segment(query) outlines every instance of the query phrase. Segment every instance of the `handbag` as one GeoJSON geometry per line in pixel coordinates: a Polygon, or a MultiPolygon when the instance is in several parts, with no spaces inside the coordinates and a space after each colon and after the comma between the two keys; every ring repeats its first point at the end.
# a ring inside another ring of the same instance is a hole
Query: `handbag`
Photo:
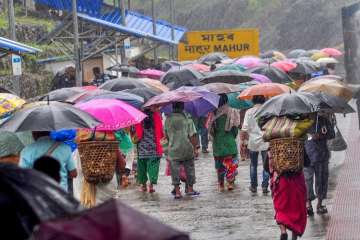
{"type": "Polygon", "coordinates": [[[347,149],[347,144],[344,138],[337,125],[336,124],[336,129],[335,138],[332,139],[327,142],[329,150],[332,151],[343,151],[347,149]]]}

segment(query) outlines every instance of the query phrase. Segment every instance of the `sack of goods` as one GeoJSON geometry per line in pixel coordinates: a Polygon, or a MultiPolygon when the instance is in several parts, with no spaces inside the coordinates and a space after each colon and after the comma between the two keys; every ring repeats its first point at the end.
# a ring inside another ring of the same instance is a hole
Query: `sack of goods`
{"type": "Polygon", "coordinates": [[[279,138],[277,139],[272,139],[270,142],[270,151],[274,170],[279,174],[288,173],[292,173],[302,171],[304,164],[304,142],[302,139],[294,138],[279,138]]]}
{"type": "Polygon", "coordinates": [[[314,121],[306,118],[297,120],[291,119],[285,116],[282,117],[274,117],[265,123],[262,128],[264,132],[263,137],[264,141],[269,141],[273,139],[282,138],[304,138],[307,132],[311,127],[314,121]]]}

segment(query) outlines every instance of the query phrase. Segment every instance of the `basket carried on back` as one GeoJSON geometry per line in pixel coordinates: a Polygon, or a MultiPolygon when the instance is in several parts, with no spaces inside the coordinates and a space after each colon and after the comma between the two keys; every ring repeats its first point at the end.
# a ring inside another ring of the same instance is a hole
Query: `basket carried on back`
{"type": "Polygon", "coordinates": [[[273,162],[273,166],[274,170],[280,174],[287,172],[297,172],[302,171],[304,164],[304,141],[300,139],[296,138],[277,138],[279,139],[274,139],[270,141],[270,151],[273,162]]]}
{"type": "Polygon", "coordinates": [[[107,183],[111,181],[114,175],[116,166],[118,146],[118,142],[114,141],[90,141],[86,142],[80,142],[78,146],[83,174],[86,181],[96,184],[99,183],[107,183]]]}

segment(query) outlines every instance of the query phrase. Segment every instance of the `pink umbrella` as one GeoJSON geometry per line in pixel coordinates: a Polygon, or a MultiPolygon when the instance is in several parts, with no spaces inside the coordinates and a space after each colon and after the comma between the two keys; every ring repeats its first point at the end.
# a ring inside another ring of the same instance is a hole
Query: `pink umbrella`
{"type": "Polygon", "coordinates": [[[164,72],[159,70],[153,69],[146,69],[144,70],[143,70],[136,74],[138,75],[138,76],[151,78],[152,79],[160,80],[160,78],[166,73],[164,72]]]}
{"type": "Polygon", "coordinates": [[[254,79],[256,82],[261,83],[272,83],[272,82],[267,76],[260,74],[253,73],[249,75],[251,76],[250,77],[254,79]]]}
{"type": "Polygon", "coordinates": [[[210,71],[210,67],[204,64],[197,63],[194,63],[190,64],[184,65],[185,68],[189,68],[196,71],[201,72],[208,72],[210,71]]]}
{"type": "Polygon", "coordinates": [[[78,108],[90,114],[100,120],[103,123],[96,127],[97,130],[110,131],[128,127],[140,123],[147,116],[135,108],[129,105],[122,101],[113,99],[95,99],[87,102],[80,103],[75,105],[78,108]]]}
{"type": "Polygon", "coordinates": [[[249,69],[252,68],[253,68],[260,66],[265,64],[263,63],[262,63],[261,59],[257,57],[251,56],[246,56],[248,57],[243,57],[236,60],[235,63],[244,66],[249,69]]]}
{"type": "Polygon", "coordinates": [[[271,66],[278,68],[280,70],[281,70],[286,73],[296,68],[297,66],[297,64],[289,60],[282,60],[284,61],[280,61],[272,63],[271,66]]]}
{"type": "Polygon", "coordinates": [[[343,53],[337,49],[333,48],[325,48],[320,51],[326,54],[330,56],[328,57],[338,57],[343,55],[343,53]]]}

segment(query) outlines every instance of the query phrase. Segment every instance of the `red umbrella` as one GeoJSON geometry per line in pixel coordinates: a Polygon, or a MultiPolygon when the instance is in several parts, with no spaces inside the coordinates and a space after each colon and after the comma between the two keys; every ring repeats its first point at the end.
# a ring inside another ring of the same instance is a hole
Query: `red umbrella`
{"type": "Polygon", "coordinates": [[[41,240],[56,240],[60,239],[73,240],[132,240],[189,240],[188,235],[163,224],[156,220],[127,206],[119,201],[113,199],[103,204],[91,209],[87,210],[82,213],[69,218],[65,218],[47,222],[41,224],[38,229],[34,232],[34,239],[41,240]]]}
{"type": "Polygon", "coordinates": [[[338,57],[343,55],[343,53],[337,49],[333,48],[325,48],[320,51],[326,54],[330,56],[328,57],[338,57]]]}
{"type": "Polygon", "coordinates": [[[282,60],[284,61],[280,61],[272,63],[271,66],[278,68],[280,70],[281,70],[286,73],[296,68],[297,66],[297,64],[289,60],[282,60]]]}

